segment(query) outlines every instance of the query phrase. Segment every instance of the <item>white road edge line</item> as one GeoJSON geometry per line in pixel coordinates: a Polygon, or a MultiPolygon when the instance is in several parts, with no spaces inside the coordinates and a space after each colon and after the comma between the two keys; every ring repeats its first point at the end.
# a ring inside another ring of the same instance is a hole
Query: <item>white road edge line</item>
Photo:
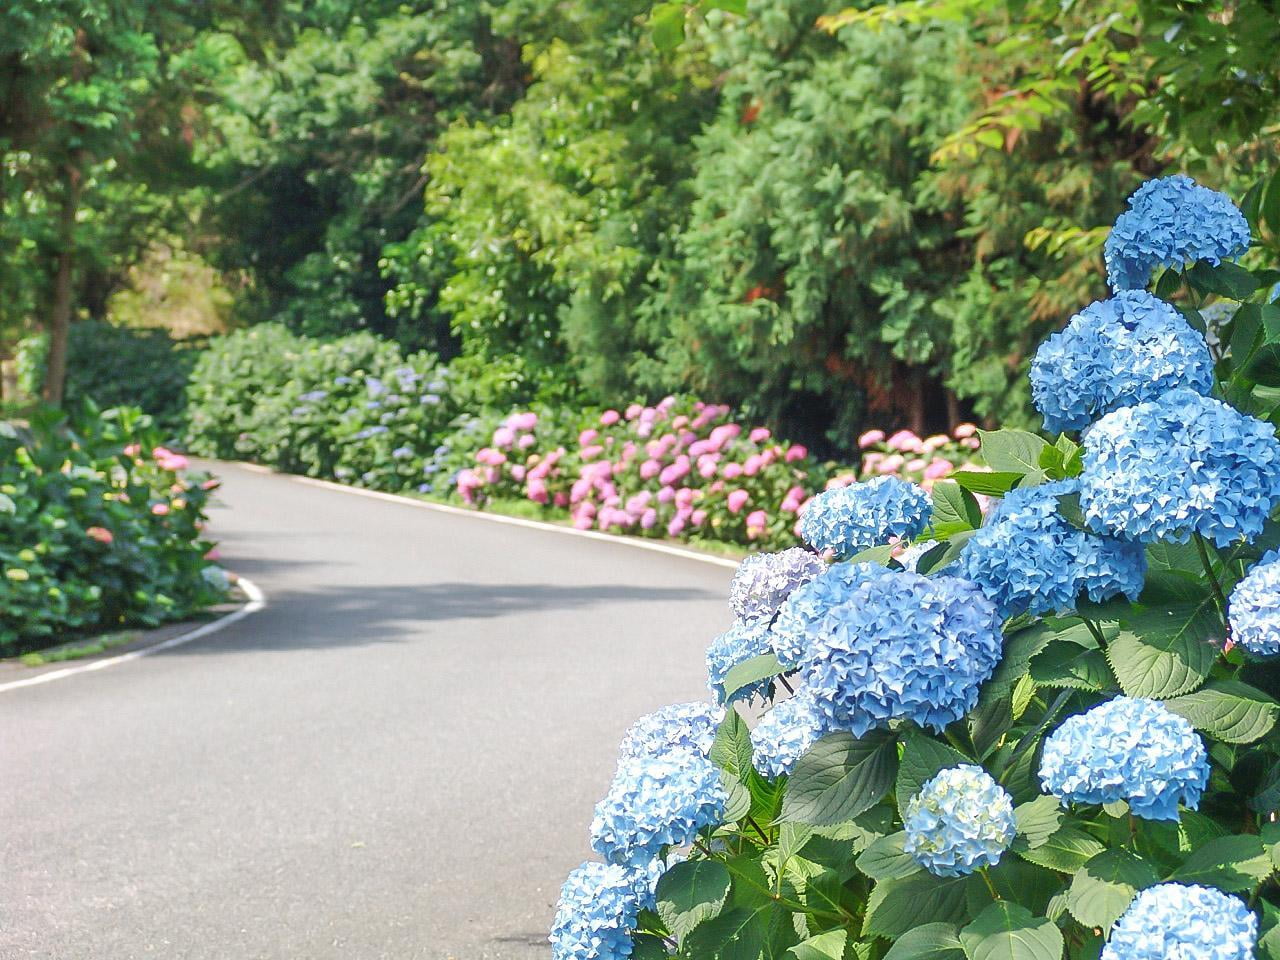
{"type": "Polygon", "coordinates": [[[245,577],[238,577],[236,583],[249,599],[244,606],[209,623],[164,641],[115,656],[40,674],[27,678],[0,684],[0,692],[54,681],[87,672],[101,670],[144,657],[163,650],[174,648],[215,633],[263,609],[267,602],[265,595],[257,585],[245,577]]]}
{"type": "Polygon", "coordinates": [[[710,555],[687,549],[641,539],[573,528],[550,523],[446,505],[390,493],[348,486],[330,481],[274,471],[256,464],[239,463],[235,465],[257,472],[275,475],[309,485],[364,497],[398,503],[403,505],[503,524],[547,531],[589,539],[599,540],[681,557],[714,565],[736,569],[740,561],[710,555]]]}

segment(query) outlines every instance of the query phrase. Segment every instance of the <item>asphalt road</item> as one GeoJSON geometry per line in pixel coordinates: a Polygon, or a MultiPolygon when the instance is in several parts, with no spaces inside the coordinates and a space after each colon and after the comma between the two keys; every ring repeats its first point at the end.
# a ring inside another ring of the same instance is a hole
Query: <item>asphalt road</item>
{"type": "Polygon", "coordinates": [[[606,790],[620,736],[635,717],[670,702],[704,696],[702,655],[709,638],[728,625],[726,568],[619,545],[373,500],[222,465],[225,483],[213,523],[227,566],[252,578],[267,594],[268,608],[208,638],[119,666],[0,694],[0,959],[121,960],[160,957],[170,960],[520,960],[550,957],[545,936],[564,874],[589,854],[588,827],[593,804],[606,790]]]}

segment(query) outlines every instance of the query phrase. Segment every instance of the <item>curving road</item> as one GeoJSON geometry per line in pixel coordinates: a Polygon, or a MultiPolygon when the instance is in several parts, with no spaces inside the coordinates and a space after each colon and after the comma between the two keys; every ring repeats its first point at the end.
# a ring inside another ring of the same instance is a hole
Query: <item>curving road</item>
{"type": "Polygon", "coordinates": [[[0,693],[0,958],[244,960],[546,960],[545,936],[563,875],[589,854],[587,835],[592,806],[607,787],[619,738],[633,718],[668,702],[704,696],[702,657],[707,640],[729,622],[724,599],[731,569],[620,545],[378,501],[222,464],[225,483],[212,525],[228,566],[254,579],[268,596],[268,608],[208,638],[110,669],[0,693]]]}

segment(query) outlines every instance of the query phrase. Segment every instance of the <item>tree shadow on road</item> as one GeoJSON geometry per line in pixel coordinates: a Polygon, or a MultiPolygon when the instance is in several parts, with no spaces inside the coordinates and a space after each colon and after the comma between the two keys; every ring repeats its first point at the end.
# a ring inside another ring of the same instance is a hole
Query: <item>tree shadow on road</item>
{"type": "MultiPolygon", "coordinates": [[[[410,637],[458,639],[456,623],[512,617],[511,631],[530,629],[543,616],[612,605],[700,603],[721,598],[714,591],[691,588],[617,585],[495,584],[449,582],[420,585],[351,585],[272,593],[265,609],[220,633],[173,650],[173,655],[239,652],[255,649],[279,650],[358,646],[401,641],[410,637]]],[[[599,616],[583,621],[582,632],[599,631],[599,616]]],[[[565,628],[573,630],[572,619],[559,618],[565,628]]]]}

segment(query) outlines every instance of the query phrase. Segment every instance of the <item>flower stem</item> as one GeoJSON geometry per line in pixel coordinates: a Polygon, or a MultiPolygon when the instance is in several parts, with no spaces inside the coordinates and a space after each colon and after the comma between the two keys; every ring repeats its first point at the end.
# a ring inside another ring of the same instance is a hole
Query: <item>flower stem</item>
{"type": "Polygon", "coordinates": [[[1227,621],[1227,601],[1220,583],[1213,569],[1207,546],[1202,536],[1197,533],[1194,538],[1201,561],[1211,585],[1216,606],[1225,625],[1227,621]]]}
{"type": "Polygon", "coordinates": [[[990,879],[987,868],[983,867],[978,871],[995,901],[1001,901],[1002,897],[998,893],[990,879]]]}
{"type": "Polygon", "coordinates": [[[1090,631],[1102,650],[1106,650],[1107,645],[1105,635],[1097,623],[1087,618],[1081,617],[1082,621],[1090,631]]]}
{"type": "Polygon", "coordinates": [[[752,816],[749,813],[745,818],[759,835],[766,845],[770,843],[769,837],[752,816]]]}

